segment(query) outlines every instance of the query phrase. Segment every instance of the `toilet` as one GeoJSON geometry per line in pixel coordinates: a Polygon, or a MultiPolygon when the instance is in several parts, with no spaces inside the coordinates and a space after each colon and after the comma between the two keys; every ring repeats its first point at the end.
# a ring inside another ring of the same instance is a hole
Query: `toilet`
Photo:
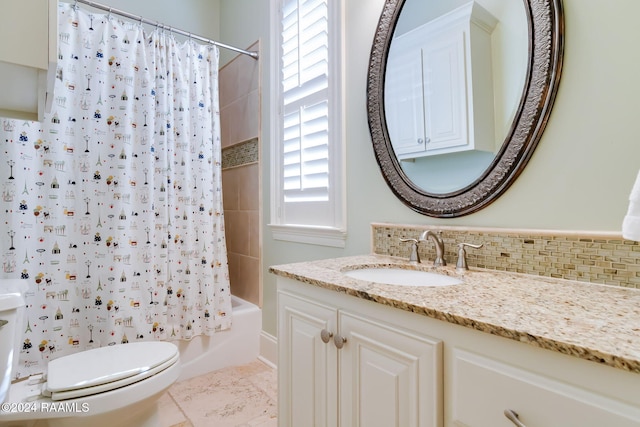
{"type": "Polygon", "coordinates": [[[157,401],[178,378],[180,371],[179,351],[176,345],[168,342],[140,342],[101,347],[57,358],[48,363],[46,374],[33,376],[10,383],[17,366],[20,348],[26,283],[22,280],[0,280],[0,401],[2,405],[0,412],[0,426],[66,427],[83,426],[99,427],[116,425],[121,426],[150,427],[159,425],[157,406],[157,401]]]}

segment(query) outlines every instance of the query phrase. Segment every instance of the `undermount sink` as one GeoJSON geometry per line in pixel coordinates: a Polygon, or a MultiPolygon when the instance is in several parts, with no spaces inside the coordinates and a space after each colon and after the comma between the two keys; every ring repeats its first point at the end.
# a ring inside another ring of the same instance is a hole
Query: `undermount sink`
{"type": "Polygon", "coordinates": [[[346,271],[344,274],[349,277],[366,281],[384,284],[406,286],[429,287],[434,287],[454,285],[463,283],[460,279],[442,274],[416,270],[411,270],[399,268],[365,268],[346,271]]]}

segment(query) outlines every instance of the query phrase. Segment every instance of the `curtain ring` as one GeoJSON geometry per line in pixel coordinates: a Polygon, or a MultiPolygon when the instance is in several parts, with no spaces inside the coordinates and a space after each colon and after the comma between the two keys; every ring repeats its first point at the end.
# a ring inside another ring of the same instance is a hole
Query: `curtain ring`
{"type": "Polygon", "coordinates": [[[78,0],[75,0],[74,4],[72,8],[76,11],[78,10],[78,0]]]}
{"type": "Polygon", "coordinates": [[[107,19],[110,20],[112,16],[112,9],[114,8],[110,7],[108,13],[107,19]]]}

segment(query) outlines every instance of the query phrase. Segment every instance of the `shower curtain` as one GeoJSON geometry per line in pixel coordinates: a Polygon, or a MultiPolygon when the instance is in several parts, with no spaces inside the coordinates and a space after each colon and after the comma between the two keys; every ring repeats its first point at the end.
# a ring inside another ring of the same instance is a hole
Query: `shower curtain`
{"type": "Polygon", "coordinates": [[[52,110],[42,123],[1,119],[2,177],[2,246],[3,278],[23,278],[28,285],[26,316],[18,377],[44,371],[47,360],[89,348],[145,340],[175,340],[210,334],[231,327],[231,309],[221,189],[221,158],[218,95],[218,52],[215,46],[204,46],[191,41],[179,43],[170,35],[158,30],[148,35],[139,23],[125,23],[109,15],[92,14],[62,2],[59,7],[59,58],[52,110]]]}

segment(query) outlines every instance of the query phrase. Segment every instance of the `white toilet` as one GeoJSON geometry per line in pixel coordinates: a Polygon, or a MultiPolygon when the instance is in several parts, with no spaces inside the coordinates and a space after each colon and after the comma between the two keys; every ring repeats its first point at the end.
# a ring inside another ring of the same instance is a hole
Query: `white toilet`
{"type": "Polygon", "coordinates": [[[122,426],[149,427],[158,425],[157,402],[160,397],[178,378],[180,371],[179,352],[177,346],[168,342],[142,342],[102,347],[65,356],[49,362],[46,375],[41,378],[36,376],[11,384],[12,372],[16,367],[20,346],[23,317],[25,282],[21,280],[0,280],[0,404],[0,426],[68,426],[122,426]]]}

